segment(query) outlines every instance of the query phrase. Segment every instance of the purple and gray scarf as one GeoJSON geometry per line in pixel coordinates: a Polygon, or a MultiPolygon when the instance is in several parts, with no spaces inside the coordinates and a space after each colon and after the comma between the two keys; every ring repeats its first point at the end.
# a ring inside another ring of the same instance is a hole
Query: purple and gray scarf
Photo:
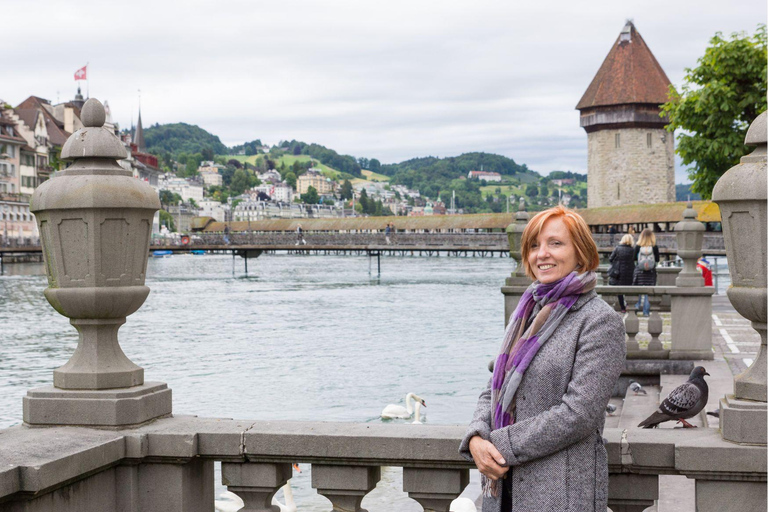
{"type": "MultiPolygon", "coordinates": [[[[522,380],[524,373],[539,350],[548,340],[555,331],[566,314],[581,295],[593,289],[596,284],[596,273],[591,271],[580,274],[574,271],[554,283],[542,284],[537,280],[529,286],[522,296],[506,330],[501,349],[495,363],[491,385],[492,431],[514,424],[515,394],[522,380]],[[536,305],[541,307],[526,331],[526,326],[536,305]]],[[[493,495],[498,496],[496,486],[491,484],[493,495]]]]}

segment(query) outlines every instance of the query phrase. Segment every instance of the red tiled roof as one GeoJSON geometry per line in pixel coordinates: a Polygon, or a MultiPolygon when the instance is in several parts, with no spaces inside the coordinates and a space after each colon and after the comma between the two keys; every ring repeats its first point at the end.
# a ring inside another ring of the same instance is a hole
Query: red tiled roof
{"type": "Polygon", "coordinates": [[[59,121],[50,113],[46,107],[50,108],[50,101],[34,96],[30,96],[19,105],[15,110],[19,116],[30,129],[34,130],[37,112],[42,112],[45,120],[50,142],[56,146],[62,146],[71,134],[63,129],[63,124],[59,121]]]}
{"type": "Polygon", "coordinates": [[[670,81],[639,33],[631,22],[627,22],[593,80],[575,108],[581,110],[587,108],[600,106],[643,103],[659,105],[667,101],[670,81]]]}

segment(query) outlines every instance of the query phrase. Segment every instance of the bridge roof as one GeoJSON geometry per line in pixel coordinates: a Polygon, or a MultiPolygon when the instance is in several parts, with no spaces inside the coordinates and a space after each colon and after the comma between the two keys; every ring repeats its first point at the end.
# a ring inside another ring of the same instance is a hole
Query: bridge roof
{"type": "MultiPolygon", "coordinates": [[[[384,230],[390,221],[399,230],[412,230],[481,229],[485,230],[494,229],[503,230],[514,221],[515,213],[505,214],[493,214],[442,215],[411,217],[394,216],[382,217],[373,217],[270,219],[249,222],[245,221],[225,223],[216,221],[208,217],[200,217],[193,219],[193,229],[212,232],[221,232],[228,224],[231,231],[247,231],[249,228],[254,231],[295,231],[300,223],[305,231],[321,231],[384,230]]],[[[621,224],[664,223],[681,221],[686,202],[677,202],[645,205],[630,205],[577,210],[590,226],[621,224]]],[[[703,222],[720,222],[720,214],[718,206],[710,201],[694,201],[693,206],[698,214],[697,219],[703,222]]]]}

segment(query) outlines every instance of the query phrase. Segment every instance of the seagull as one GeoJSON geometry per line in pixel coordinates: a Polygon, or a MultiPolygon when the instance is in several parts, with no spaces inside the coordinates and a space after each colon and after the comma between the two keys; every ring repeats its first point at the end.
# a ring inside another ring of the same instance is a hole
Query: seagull
{"type": "Polygon", "coordinates": [[[644,428],[656,428],[660,423],[672,420],[676,420],[683,423],[683,428],[696,428],[685,420],[694,417],[704,408],[708,399],[708,386],[703,377],[708,374],[704,367],[698,366],[693,369],[688,381],[674,389],[653,414],[637,426],[644,428]]]}
{"type": "Polygon", "coordinates": [[[635,395],[644,394],[642,395],[647,395],[647,392],[638,382],[634,381],[630,381],[630,387],[629,385],[630,390],[634,392],[635,395]]]}
{"type": "Polygon", "coordinates": [[[605,410],[607,415],[611,416],[616,412],[617,408],[615,405],[609,403],[608,405],[607,403],[605,410]]]}

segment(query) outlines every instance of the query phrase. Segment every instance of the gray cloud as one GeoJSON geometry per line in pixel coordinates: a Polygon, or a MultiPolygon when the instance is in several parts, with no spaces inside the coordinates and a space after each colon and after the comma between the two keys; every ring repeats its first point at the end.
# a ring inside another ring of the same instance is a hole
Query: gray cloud
{"type": "MultiPolygon", "coordinates": [[[[767,14],[762,0],[745,0],[724,8],[722,2],[696,0],[619,2],[604,0],[588,2],[498,2],[392,1],[379,3],[343,1],[235,1],[135,2],[119,4],[86,0],[75,6],[52,0],[23,2],[0,0],[5,19],[3,72],[0,81],[0,97],[15,105],[32,93],[55,101],[72,98],[76,86],[72,79],[74,71],[89,61],[90,95],[109,100],[116,120],[127,127],[138,110],[137,90],[142,89],[142,117],[146,124],[184,121],[204,127],[231,145],[258,138],[271,143],[292,138],[323,144],[342,153],[378,158],[386,163],[426,155],[450,156],[471,150],[501,153],[544,173],[557,169],[586,170],[586,139],[574,108],[617,36],[626,17],[631,17],[673,83],[680,85],[686,67],[693,67],[715,32],[752,31],[767,14]]],[[[678,182],[686,175],[678,168],[678,182]]]]}

